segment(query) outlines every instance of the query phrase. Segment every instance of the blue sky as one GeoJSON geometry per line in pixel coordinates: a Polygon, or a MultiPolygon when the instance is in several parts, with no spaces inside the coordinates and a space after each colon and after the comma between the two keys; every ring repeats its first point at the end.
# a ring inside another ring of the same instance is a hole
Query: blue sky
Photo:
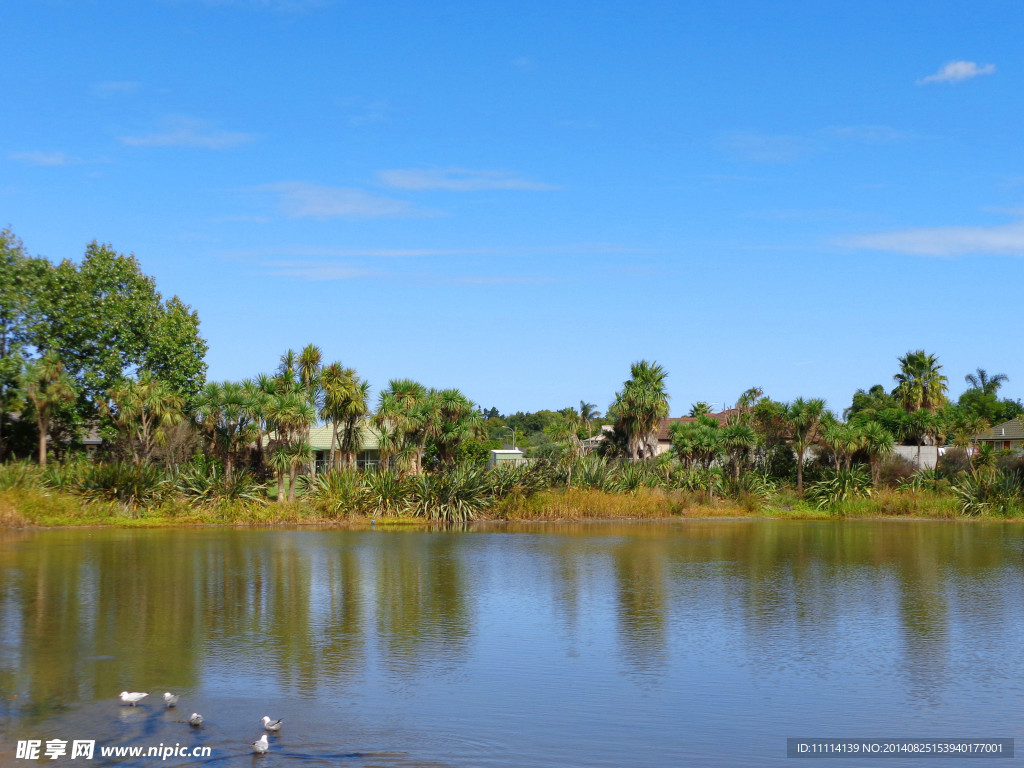
{"type": "Polygon", "coordinates": [[[655,359],[668,369],[673,416],[700,400],[729,404],[750,385],[779,400],[818,396],[840,411],[858,387],[892,383],[899,355],[919,347],[939,356],[955,397],[976,366],[1011,376],[1002,395],[1024,397],[1024,363],[1019,336],[1024,265],[1024,157],[1021,153],[1024,50],[1017,2],[504,2],[348,2],[323,0],[8,0],[4,5],[0,159],[0,226],[10,226],[34,254],[78,260],[94,238],[136,255],[165,295],[177,294],[198,311],[209,346],[209,377],[239,379],[273,369],[281,352],[314,342],[379,388],[403,376],[437,387],[457,386],[480,404],[507,412],[610,402],[636,359],[655,359]]]}

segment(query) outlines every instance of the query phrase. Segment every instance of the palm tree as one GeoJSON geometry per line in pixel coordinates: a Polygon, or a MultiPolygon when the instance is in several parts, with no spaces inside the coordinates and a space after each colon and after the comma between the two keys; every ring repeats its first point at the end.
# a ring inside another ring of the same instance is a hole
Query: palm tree
{"type": "Polygon", "coordinates": [[[166,383],[147,371],[143,371],[136,381],[127,380],[107,390],[111,403],[106,406],[108,412],[114,412],[114,419],[125,432],[136,464],[147,463],[157,445],[165,441],[167,429],[181,423],[184,419],[184,398],[166,383]]]}
{"type": "Polygon", "coordinates": [[[878,486],[879,477],[880,461],[892,452],[895,441],[894,436],[879,423],[872,421],[865,424],[860,430],[862,445],[868,455],[871,471],[873,488],[878,486]]]}
{"type": "Polygon", "coordinates": [[[597,409],[596,404],[586,402],[581,399],[579,410],[579,419],[586,432],[587,438],[591,438],[591,427],[593,421],[601,417],[601,413],[597,409]]]}
{"type": "Polygon", "coordinates": [[[282,496],[283,474],[282,454],[288,457],[288,471],[290,484],[288,492],[288,501],[295,501],[298,469],[301,464],[308,461],[310,456],[308,437],[309,427],[315,422],[316,412],[313,406],[306,398],[304,390],[290,387],[285,384],[267,403],[267,421],[273,425],[275,431],[274,454],[275,469],[278,473],[278,496],[282,496]],[[300,450],[304,444],[307,450],[300,450]]]}
{"type": "Polygon", "coordinates": [[[990,425],[986,419],[975,414],[966,412],[960,414],[954,423],[952,429],[954,445],[962,450],[967,459],[969,469],[972,475],[976,476],[974,458],[977,436],[988,429],[990,425]]]}
{"type": "Polygon", "coordinates": [[[697,417],[703,415],[708,415],[712,412],[709,404],[704,401],[699,401],[699,402],[692,404],[688,415],[691,417],[697,417]]]}
{"type": "Polygon", "coordinates": [[[389,455],[398,459],[400,471],[408,471],[419,475],[422,469],[422,454],[428,439],[440,429],[440,422],[433,391],[410,379],[394,379],[389,382],[389,387],[380,393],[377,412],[374,418],[374,425],[389,444],[389,455]]]}
{"type": "Polygon", "coordinates": [[[628,455],[631,461],[657,455],[657,438],[660,421],[668,415],[668,395],[665,389],[666,370],[659,364],[642,360],[631,365],[631,378],[624,382],[622,391],[616,394],[616,399],[611,409],[617,420],[616,429],[626,437],[628,455]]]}
{"type": "Polygon", "coordinates": [[[355,369],[347,368],[336,362],[323,368],[320,375],[320,380],[323,402],[319,416],[332,425],[332,434],[329,461],[330,467],[337,467],[340,462],[336,461],[336,447],[339,443],[339,432],[343,430],[350,420],[364,416],[367,410],[366,403],[365,390],[355,369]]]}
{"type": "Polygon", "coordinates": [[[785,407],[785,417],[793,448],[797,455],[797,490],[802,491],[804,457],[809,447],[819,439],[821,421],[825,414],[825,402],[820,399],[805,400],[800,397],[785,407]]]}
{"type": "Polygon", "coordinates": [[[352,397],[342,412],[342,419],[340,425],[340,444],[339,449],[343,466],[351,468],[356,468],[356,456],[361,448],[362,429],[366,422],[366,418],[370,411],[369,402],[370,383],[365,381],[359,381],[352,393],[352,397]]]}
{"type": "Polygon", "coordinates": [[[728,424],[721,429],[725,448],[728,454],[733,472],[734,480],[739,481],[741,465],[745,462],[747,457],[756,444],[756,433],[752,426],[742,423],[728,424]]]}
{"type": "Polygon", "coordinates": [[[297,366],[299,379],[309,398],[311,403],[316,403],[320,385],[319,377],[321,372],[322,352],[319,347],[311,343],[302,349],[297,360],[297,366]]]}
{"type": "Polygon", "coordinates": [[[576,413],[567,414],[550,424],[545,431],[557,443],[564,443],[568,449],[567,457],[571,462],[579,458],[583,452],[583,444],[578,435],[581,424],[580,418],[576,413]]]}
{"type": "Polygon", "coordinates": [[[901,368],[900,372],[893,377],[897,384],[892,394],[908,412],[924,409],[932,413],[946,402],[947,378],[940,373],[941,367],[936,356],[927,354],[924,350],[916,350],[898,358],[901,368]]]}
{"type": "Polygon", "coordinates": [[[38,443],[38,459],[40,467],[45,467],[47,458],[47,440],[53,415],[60,406],[73,402],[77,396],[71,377],[64,371],[64,366],[55,353],[49,352],[35,362],[28,364],[23,372],[23,386],[26,398],[33,407],[39,434],[38,443]]]}
{"type": "Polygon", "coordinates": [[[986,394],[995,395],[1002,385],[1009,380],[1007,375],[1001,373],[989,376],[985,369],[977,368],[975,374],[967,374],[964,380],[974,388],[986,394]]]}
{"type": "Polygon", "coordinates": [[[458,448],[463,442],[481,433],[483,419],[476,405],[457,389],[446,389],[435,393],[435,404],[439,414],[439,428],[433,433],[433,441],[436,446],[441,463],[448,466],[455,465],[458,448]]]}
{"type": "Polygon", "coordinates": [[[843,465],[849,470],[853,454],[861,447],[861,433],[852,424],[842,422],[832,417],[827,417],[823,422],[821,433],[821,441],[832,451],[837,474],[843,465]]]}

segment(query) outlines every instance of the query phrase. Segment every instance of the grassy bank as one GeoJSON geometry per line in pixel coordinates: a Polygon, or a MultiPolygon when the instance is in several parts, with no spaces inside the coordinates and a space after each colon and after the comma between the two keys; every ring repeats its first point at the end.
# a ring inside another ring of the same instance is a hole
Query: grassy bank
{"type": "MultiPolygon", "coordinates": [[[[644,488],[631,492],[612,492],[583,488],[542,490],[528,495],[512,495],[498,500],[474,518],[482,520],[528,521],[554,521],[736,517],[777,518],[799,520],[843,518],[893,518],[950,519],[962,517],[953,498],[925,491],[881,491],[870,498],[855,498],[825,511],[792,493],[781,493],[760,503],[742,503],[733,499],[706,500],[701,493],[644,488]]],[[[28,488],[0,490],[0,527],[108,526],[123,527],[155,527],[205,525],[298,525],[303,524],[364,525],[373,520],[379,525],[428,525],[438,521],[405,513],[378,515],[355,509],[329,509],[311,500],[288,504],[242,502],[226,500],[195,504],[173,499],[150,505],[127,505],[116,502],[92,502],[67,493],[28,488]]],[[[996,519],[995,515],[981,515],[972,519],[996,519]]]]}

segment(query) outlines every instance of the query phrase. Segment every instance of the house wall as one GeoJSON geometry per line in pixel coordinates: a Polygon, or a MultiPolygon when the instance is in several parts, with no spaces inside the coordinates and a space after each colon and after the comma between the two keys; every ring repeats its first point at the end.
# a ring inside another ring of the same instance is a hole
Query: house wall
{"type": "Polygon", "coordinates": [[[896,445],[893,452],[898,455],[914,464],[916,468],[922,468],[927,469],[934,468],[937,464],[938,457],[945,452],[945,448],[925,445],[920,447],[920,465],[917,464],[918,458],[918,447],[914,446],[896,445]]]}

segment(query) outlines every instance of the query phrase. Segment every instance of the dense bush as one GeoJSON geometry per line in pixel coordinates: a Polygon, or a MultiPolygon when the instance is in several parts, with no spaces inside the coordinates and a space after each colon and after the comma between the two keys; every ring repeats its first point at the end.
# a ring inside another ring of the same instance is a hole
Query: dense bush
{"type": "Polygon", "coordinates": [[[869,496],[871,491],[871,479],[869,473],[860,467],[855,467],[849,470],[845,469],[833,470],[824,477],[809,487],[807,493],[808,498],[814,502],[819,509],[832,509],[849,500],[869,496]]]}

